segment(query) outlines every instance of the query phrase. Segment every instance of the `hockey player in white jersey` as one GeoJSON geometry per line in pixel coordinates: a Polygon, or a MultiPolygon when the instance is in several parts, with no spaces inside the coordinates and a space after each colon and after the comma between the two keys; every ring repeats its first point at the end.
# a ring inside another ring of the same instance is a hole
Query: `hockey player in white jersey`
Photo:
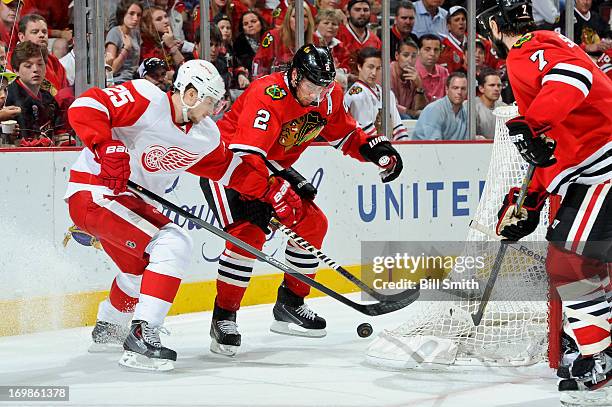
{"type": "MultiPolygon", "coordinates": [[[[374,48],[366,47],[359,51],[357,58],[357,63],[359,74],[359,79],[350,87],[345,95],[344,102],[347,108],[363,130],[369,136],[382,135],[382,87],[378,84],[382,65],[382,60],[381,51],[374,48]]],[[[409,135],[407,130],[403,124],[397,108],[396,97],[390,89],[390,105],[392,134],[389,138],[393,141],[409,140],[409,135]]]]}
{"type": "Polygon", "coordinates": [[[225,90],[223,80],[213,65],[204,60],[192,60],[179,67],[173,92],[165,93],[148,81],[139,79],[106,89],[92,88],[83,93],[71,106],[68,113],[70,123],[85,146],[70,172],[68,188],[65,196],[72,220],[78,228],[96,237],[120,270],[111,287],[109,297],[100,304],[93,333],[94,349],[114,344],[117,348],[122,344],[125,351],[118,363],[130,367],[152,370],[171,370],[176,359],[176,351],[162,346],[159,336],[160,329],[178,291],[183,271],[187,268],[192,249],[191,238],[152,205],[127,188],[128,179],[162,196],[177,176],[185,171],[219,181],[248,195],[257,188],[266,187],[268,179],[260,175],[259,161],[235,155],[224,146],[217,126],[208,116],[218,113],[225,90]],[[235,180],[241,180],[241,185],[233,186],[235,180]],[[244,178],[252,178],[251,182],[244,183],[244,178]]]}

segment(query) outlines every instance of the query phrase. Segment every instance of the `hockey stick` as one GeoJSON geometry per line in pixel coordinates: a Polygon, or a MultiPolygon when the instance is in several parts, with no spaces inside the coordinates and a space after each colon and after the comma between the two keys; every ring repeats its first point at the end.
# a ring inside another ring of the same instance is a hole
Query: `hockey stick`
{"type": "MultiPolygon", "coordinates": [[[[511,248],[517,251],[527,257],[529,257],[540,263],[544,265],[546,261],[546,257],[538,254],[534,252],[534,250],[524,245],[519,242],[514,242],[510,241],[505,243],[511,248]]],[[[494,232],[485,226],[481,224],[475,220],[471,220],[469,226],[471,228],[480,232],[486,236],[494,240],[499,241],[503,240],[503,238],[499,236],[494,232]]]]}
{"type": "MultiPolygon", "coordinates": [[[[475,326],[479,326],[482,320],[497,278],[501,268],[502,262],[510,242],[506,240],[500,240],[501,245],[496,255],[490,275],[477,311],[476,313],[472,314],[472,319],[475,326]]],[[[527,194],[527,190],[535,171],[535,166],[530,164],[524,177],[516,203],[516,207],[514,211],[514,215],[518,214],[522,207],[527,194]]]]}
{"type": "Polygon", "coordinates": [[[266,254],[245,242],[214,226],[150,191],[137,184],[132,181],[128,181],[128,186],[137,192],[143,195],[221,238],[239,247],[259,259],[292,276],[306,284],[324,293],[342,303],[366,315],[375,316],[392,312],[403,308],[411,304],[419,297],[419,290],[414,290],[414,295],[401,301],[393,302],[380,302],[369,304],[364,304],[356,303],[324,285],[307,276],[266,254]]]}
{"type": "Polygon", "coordinates": [[[390,295],[382,294],[376,291],[319,250],[295,232],[281,223],[276,219],[273,218],[270,222],[271,226],[280,230],[304,249],[308,251],[354,284],[366,293],[377,300],[382,302],[397,301],[402,301],[407,298],[411,298],[417,295],[414,291],[419,291],[419,288],[412,290],[406,290],[396,294],[390,295]]]}

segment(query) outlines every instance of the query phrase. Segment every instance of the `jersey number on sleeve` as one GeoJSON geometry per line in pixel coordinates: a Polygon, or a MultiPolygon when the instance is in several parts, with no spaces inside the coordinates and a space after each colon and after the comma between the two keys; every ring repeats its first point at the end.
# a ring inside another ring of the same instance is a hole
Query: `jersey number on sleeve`
{"type": "Polygon", "coordinates": [[[134,102],[135,100],[133,96],[127,88],[122,85],[118,85],[113,87],[102,89],[110,98],[110,100],[115,107],[120,107],[130,102],[134,102]]]}
{"type": "Polygon", "coordinates": [[[267,130],[268,125],[267,122],[268,122],[270,118],[270,114],[267,110],[263,109],[261,109],[257,111],[257,115],[254,121],[253,126],[255,128],[263,130],[267,130]]]}

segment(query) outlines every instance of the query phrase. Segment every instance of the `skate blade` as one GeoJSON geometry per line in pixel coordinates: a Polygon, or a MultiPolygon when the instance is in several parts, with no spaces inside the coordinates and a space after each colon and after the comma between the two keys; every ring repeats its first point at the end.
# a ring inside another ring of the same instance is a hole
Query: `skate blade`
{"type": "Polygon", "coordinates": [[[149,358],[143,355],[129,351],[125,351],[121,358],[119,360],[119,364],[126,367],[140,370],[153,371],[169,371],[174,369],[174,365],[171,360],[163,359],[149,358]]]}
{"type": "Polygon", "coordinates": [[[119,353],[123,352],[123,344],[115,343],[96,343],[94,342],[89,346],[88,351],[90,353],[119,353]]]}
{"type": "Polygon", "coordinates": [[[597,390],[573,391],[563,392],[560,396],[561,405],[565,407],[580,407],[603,406],[612,406],[612,393],[610,392],[610,388],[602,388],[597,390]]]}
{"type": "Polygon", "coordinates": [[[223,355],[223,356],[234,357],[238,351],[239,347],[239,346],[219,344],[215,339],[211,339],[210,351],[216,354],[223,355]]]}
{"type": "Polygon", "coordinates": [[[270,328],[270,331],[275,333],[294,336],[306,337],[317,338],[321,338],[326,336],[326,329],[306,329],[296,324],[282,321],[274,320],[270,328]]]}

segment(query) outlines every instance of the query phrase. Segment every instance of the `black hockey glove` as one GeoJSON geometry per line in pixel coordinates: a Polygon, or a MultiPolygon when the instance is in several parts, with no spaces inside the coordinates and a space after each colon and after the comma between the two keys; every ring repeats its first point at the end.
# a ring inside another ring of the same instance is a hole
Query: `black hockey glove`
{"type": "Polygon", "coordinates": [[[547,196],[547,192],[528,192],[526,196],[522,207],[520,213],[515,214],[516,206],[516,202],[521,188],[513,187],[505,197],[501,208],[498,213],[498,222],[496,228],[496,233],[505,238],[513,241],[517,241],[535,231],[539,223],[540,217],[540,212],[545,202],[547,196]]]}
{"type": "Polygon", "coordinates": [[[360,146],[359,151],[363,158],[377,165],[384,170],[380,174],[383,183],[388,183],[398,178],[403,168],[403,162],[397,150],[391,144],[386,137],[381,136],[367,138],[367,143],[360,146]]]}
{"type": "Polygon", "coordinates": [[[317,188],[305,179],[301,174],[291,167],[283,170],[278,173],[279,176],[289,182],[296,193],[302,198],[306,200],[313,201],[318,193],[317,188]]]}
{"type": "Polygon", "coordinates": [[[509,132],[510,139],[514,143],[523,159],[529,163],[537,167],[548,167],[558,162],[554,156],[556,144],[555,140],[548,138],[544,133],[545,129],[537,131],[531,127],[529,123],[525,120],[524,116],[520,116],[505,122],[509,132]]]}
{"type": "Polygon", "coordinates": [[[255,200],[242,200],[241,204],[235,205],[232,209],[232,214],[235,216],[233,220],[245,220],[257,226],[267,234],[271,233],[271,232],[268,226],[274,214],[271,205],[261,201],[255,200]]]}

